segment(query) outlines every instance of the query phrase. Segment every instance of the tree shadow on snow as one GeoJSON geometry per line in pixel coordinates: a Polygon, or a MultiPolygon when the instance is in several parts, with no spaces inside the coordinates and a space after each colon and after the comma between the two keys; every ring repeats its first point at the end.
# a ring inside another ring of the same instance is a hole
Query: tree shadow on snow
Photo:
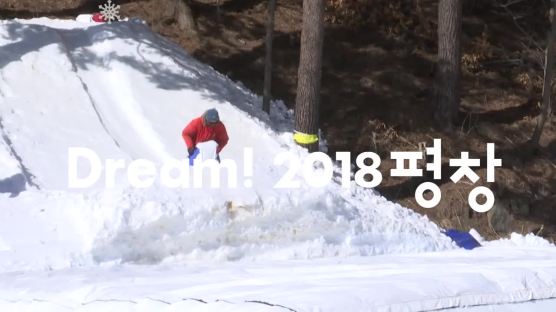
{"type": "Polygon", "coordinates": [[[12,198],[17,196],[26,189],[26,180],[24,175],[20,173],[12,176],[11,177],[0,180],[0,193],[10,193],[12,198]]]}
{"type": "MultiPolygon", "coordinates": [[[[228,102],[250,115],[256,117],[267,124],[276,131],[291,131],[291,125],[283,120],[284,111],[274,111],[279,117],[273,122],[261,109],[261,99],[244,88],[240,87],[227,77],[213,70],[207,65],[201,63],[186,53],[181,47],[154,33],[141,20],[98,25],[77,29],[56,29],[41,25],[10,22],[0,26],[11,42],[0,47],[0,70],[12,62],[20,61],[24,55],[52,44],[58,44],[62,53],[66,54],[71,61],[75,70],[86,70],[91,66],[103,67],[107,69],[111,68],[112,64],[120,63],[125,64],[147,77],[150,82],[158,88],[165,90],[184,90],[188,89],[200,91],[201,95],[207,99],[218,102],[228,102]],[[135,48],[137,53],[132,55],[126,55],[113,51],[106,55],[100,55],[92,49],[93,45],[106,42],[114,39],[122,39],[130,47],[135,48]],[[173,61],[169,64],[161,62],[145,55],[154,51],[173,61]]],[[[157,99],[146,99],[151,102],[157,99]]]]}

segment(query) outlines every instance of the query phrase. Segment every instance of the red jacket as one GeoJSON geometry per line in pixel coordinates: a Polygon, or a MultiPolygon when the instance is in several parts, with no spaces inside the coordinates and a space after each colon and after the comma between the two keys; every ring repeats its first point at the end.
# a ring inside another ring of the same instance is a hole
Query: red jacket
{"type": "Polygon", "coordinates": [[[222,122],[218,122],[213,126],[205,126],[202,117],[199,117],[194,119],[186,126],[182,132],[182,136],[186,144],[188,149],[193,148],[199,143],[214,140],[218,145],[216,152],[219,153],[225,147],[229,140],[226,128],[222,122]]]}

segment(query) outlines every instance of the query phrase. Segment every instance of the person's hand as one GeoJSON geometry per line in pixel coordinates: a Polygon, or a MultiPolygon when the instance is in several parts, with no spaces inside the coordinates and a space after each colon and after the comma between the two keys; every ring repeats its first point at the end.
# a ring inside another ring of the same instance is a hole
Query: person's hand
{"type": "Polygon", "coordinates": [[[193,155],[195,148],[191,147],[193,148],[188,148],[188,155],[189,157],[193,155]]]}
{"type": "Polygon", "coordinates": [[[216,159],[219,163],[221,162],[220,159],[219,154],[217,154],[216,159]]]}

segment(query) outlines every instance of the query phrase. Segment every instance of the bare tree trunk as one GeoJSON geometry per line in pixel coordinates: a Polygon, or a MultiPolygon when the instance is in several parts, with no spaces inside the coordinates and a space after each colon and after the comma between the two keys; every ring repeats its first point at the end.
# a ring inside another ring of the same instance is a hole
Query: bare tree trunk
{"type": "Polygon", "coordinates": [[[531,142],[538,146],[544,126],[552,111],[551,97],[552,93],[553,67],[554,67],[554,40],[556,36],[556,0],[550,14],[552,21],[551,31],[549,33],[547,42],[547,46],[545,54],[544,83],[543,81],[542,99],[543,101],[541,109],[541,113],[537,121],[537,124],[531,139],[531,142]]]}
{"type": "Polygon", "coordinates": [[[324,39],[324,14],[325,0],[304,0],[303,5],[303,20],[301,40],[300,60],[298,72],[298,81],[295,112],[295,116],[296,142],[312,151],[318,150],[318,137],[319,107],[321,86],[322,66],[322,51],[324,39]]]}
{"type": "Polygon", "coordinates": [[[220,23],[221,23],[222,19],[221,11],[222,1],[223,0],[216,0],[216,12],[217,22],[220,23]]]}
{"type": "Polygon", "coordinates": [[[447,130],[451,130],[458,114],[460,102],[461,51],[462,0],[439,0],[438,15],[438,59],[435,88],[435,99],[436,105],[435,118],[438,123],[447,130]]]}
{"type": "Polygon", "coordinates": [[[175,16],[178,26],[181,31],[184,31],[196,36],[197,36],[197,27],[191,10],[188,4],[183,0],[176,0],[175,16]]]}
{"type": "Polygon", "coordinates": [[[268,5],[267,27],[266,32],[266,48],[265,69],[264,80],[263,103],[263,110],[270,114],[271,89],[272,79],[272,63],[273,45],[274,25],[274,21],[276,5],[276,0],[269,0],[268,5]]]}
{"type": "Polygon", "coordinates": [[[163,19],[171,19],[175,20],[177,24],[179,29],[184,32],[188,35],[196,39],[198,38],[197,26],[191,10],[188,4],[183,0],[162,0],[163,10],[163,19]]]}

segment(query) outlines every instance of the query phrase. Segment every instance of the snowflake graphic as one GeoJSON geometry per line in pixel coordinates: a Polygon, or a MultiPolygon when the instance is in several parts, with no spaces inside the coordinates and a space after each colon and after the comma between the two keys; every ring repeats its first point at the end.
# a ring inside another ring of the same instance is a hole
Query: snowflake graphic
{"type": "Polygon", "coordinates": [[[120,12],[120,5],[116,5],[112,3],[112,0],[107,0],[107,3],[103,5],[98,5],[101,10],[101,14],[104,19],[109,23],[113,21],[118,21],[121,19],[119,14],[120,12]]]}

